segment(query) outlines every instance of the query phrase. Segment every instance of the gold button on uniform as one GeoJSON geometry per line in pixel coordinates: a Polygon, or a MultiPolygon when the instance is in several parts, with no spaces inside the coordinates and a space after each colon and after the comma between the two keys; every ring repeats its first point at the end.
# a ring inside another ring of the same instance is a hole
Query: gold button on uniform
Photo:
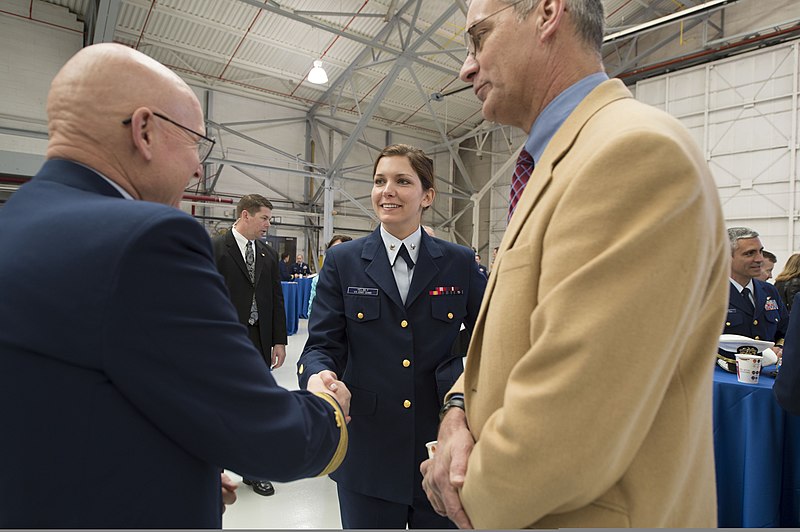
{"type": "Polygon", "coordinates": [[[357,315],[358,320],[359,319],[363,319],[364,318],[364,314],[361,312],[360,311],[357,315]]]}
{"type": "Polygon", "coordinates": [[[299,367],[298,372],[298,374],[302,375],[304,370],[304,366],[302,363],[299,367]]]}
{"type": "Polygon", "coordinates": [[[731,324],[731,322],[726,322],[726,326],[730,326],[731,324]]]}
{"type": "Polygon", "coordinates": [[[406,320],[402,320],[400,324],[400,325],[402,328],[406,328],[408,326],[408,322],[406,320]]]}
{"type": "Polygon", "coordinates": [[[405,358],[402,362],[403,367],[407,368],[410,367],[411,363],[410,360],[406,359],[405,358]]]}
{"type": "Polygon", "coordinates": [[[447,315],[447,316],[449,319],[453,319],[454,315],[452,312],[449,312],[447,315]]]}
{"type": "Polygon", "coordinates": [[[404,409],[405,407],[407,409],[411,407],[411,401],[407,400],[406,399],[403,403],[404,409]]]}
{"type": "Polygon", "coordinates": [[[754,340],[755,339],[756,340],[760,340],[760,337],[759,336],[755,336],[754,340]]]}
{"type": "Polygon", "coordinates": [[[758,325],[758,320],[754,320],[753,325],[758,325]]]}

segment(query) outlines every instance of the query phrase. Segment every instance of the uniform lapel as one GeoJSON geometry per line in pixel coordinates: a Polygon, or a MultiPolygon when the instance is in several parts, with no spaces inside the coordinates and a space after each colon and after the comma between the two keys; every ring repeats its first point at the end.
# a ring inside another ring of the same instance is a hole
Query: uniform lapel
{"type": "MultiPolygon", "coordinates": [[[[729,306],[733,306],[742,312],[747,316],[753,316],[753,309],[744,300],[740,292],[733,284],[729,282],[730,287],[729,306]]],[[[758,291],[754,282],[754,291],[755,289],[754,299],[756,303],[755,307],[758,308],[758,291]]],[[[763,307],[763,302],[761,306],[763,307]]]]}
{"type": "Polygon", "coordinates": [[[761,319],[765,319],[765,309],[767,297],[766,293],[762,287],[754,280],[753,284],[754,288],[754,295],[755,307],[754,318],[761,319]]]}
{"type": "Polygon", "coordinates": [[[423,231],[416,265],[413,272],[412,281],[406,299],[406,307],[409,308],[414,301],[426,288],[429,284],[439,273],[438,261],[443,255],[440,247],[423,231]]]}
{"type": "Polygon", "coordinates": [[[228,253],[232,259],[239,267],[245,277],[249,282],[249,274],[240,249],[231,230],[226,233],[225,242],[228,253]]]}
{"type": "Polygon", "coordinates": [[[404,308],[384,246],[383,241],[380,235],[380,227],[367,237],[362,250],[361,258],[369,262],[364,270],[368,277],[374,281],[378,286],[389,298],[393,302],[399,307],[404,308]]]}

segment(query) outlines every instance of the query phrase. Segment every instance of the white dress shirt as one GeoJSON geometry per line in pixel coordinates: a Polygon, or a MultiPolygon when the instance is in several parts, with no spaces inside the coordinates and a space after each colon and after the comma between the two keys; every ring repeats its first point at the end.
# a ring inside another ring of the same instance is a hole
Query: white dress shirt
{"type": "Polygon", "coordinates": [[[421,238],[421,227],[404,239],[401,240],[391,234],[381,225],[380,232],[388,256],[389,262],[392,266],[393,273],[399,293],[404,304],[408,293],[413,276],[413,269],[409,269],[408,266],[404,260],[398,260],[398,254],[401,245],[405,244],[411,258],[416,266],[419,253],[419,249],[421,238]]]}

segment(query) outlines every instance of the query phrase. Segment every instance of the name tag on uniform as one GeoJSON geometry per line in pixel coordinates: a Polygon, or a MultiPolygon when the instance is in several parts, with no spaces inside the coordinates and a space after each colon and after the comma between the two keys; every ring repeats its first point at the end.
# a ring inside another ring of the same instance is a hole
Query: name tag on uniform
{"type": "Polygon", "coordinates": [[[776,300],[773,300],[768,298],[766,302],[764,307],[766,311],[778,310],[778,305],[776,300]]]}
{"type": "Polygon", "coordinates": [[[732,314],[737,313],[737,310],[735,308],[731,307],[729,307],[728,310],[728,314],[732,314]]]}
{"type": "Polygon", "coordinates": [[[379,291],[377,288],[359,287],[347,287],[347,294],[350,295],[373,296],[376,297],[379,295],[379,291]]]}

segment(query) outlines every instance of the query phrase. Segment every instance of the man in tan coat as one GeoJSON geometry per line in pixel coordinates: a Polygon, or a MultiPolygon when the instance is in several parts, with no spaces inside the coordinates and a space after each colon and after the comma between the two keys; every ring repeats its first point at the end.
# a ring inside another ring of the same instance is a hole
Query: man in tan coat
{"type": "Polygon", "coordinates": [[[717,341],[725,315],[730,254],[715,185],[702,155],[684,127],[666,114],[635,101],[620,80],[607,80],[600,57],[604,18],[601,0],[472,0],[467,16],[468,52],[460,77],[473,86],[487,120],[516,126],[529,133],[513,180],[510,218],[472,337],[464,375],[447,396],[435,458],[422,463],[423,485],[435,509],[462,527],[509,529],[528,527],[716,527],[716,501],[712,430],[712,375],[717,341]]]}

